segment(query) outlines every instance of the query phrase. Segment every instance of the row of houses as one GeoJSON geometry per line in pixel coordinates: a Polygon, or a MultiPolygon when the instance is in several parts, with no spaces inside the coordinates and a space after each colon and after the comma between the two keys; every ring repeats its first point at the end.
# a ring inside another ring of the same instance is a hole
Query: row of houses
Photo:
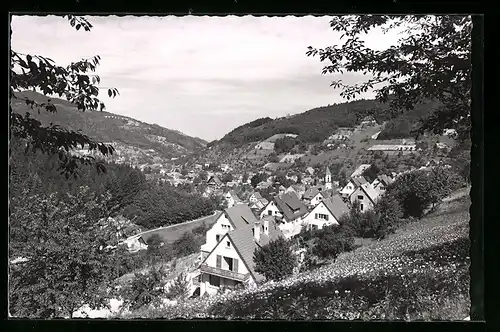
{"type": "Polygon", "coordinates": [[[367,182],[362,176],[355,172],[347,185],[338,192],[326,185],[331,176],[327,169],[323,188],[313,187],[306,189],[299,185],[293,185],[286,189],[264,205],[262,196],[257,192],[253,193],[249,198],[247,203],[235,200],[234,205],[226,209],[218,218],[206,234],[206,241],[201,247],[201,261],[198,279],[201,295],[217,293],[221,288],[231,289],[243,285],[253,287],[266,278],[256,271],[253,259],[254,251],[279,237],[288,237],[295,234],[285,234],[285,230],[294,225],[314,230],[323,228],[328,225],[339,224],[339,219],[345,214],[349,212],[350,205],[356,200],[360,201],[364,209],[371,208],[384,188],[392,182],[391,178],[384,175],[380,176],[371,183],[367,182]]]}

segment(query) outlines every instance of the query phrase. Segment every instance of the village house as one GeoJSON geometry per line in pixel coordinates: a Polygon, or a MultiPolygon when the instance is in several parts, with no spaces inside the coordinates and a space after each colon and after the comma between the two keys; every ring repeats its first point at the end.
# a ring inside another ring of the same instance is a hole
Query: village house
{"type": "Polygon", "coordinates": [[[363,212],[373,209],[373,208],[379,197],[379,193],[375,190],[373,188],[370,183],[365,183],[360,186],[350,195],[349,200],[352,206],[355,201],[359,202],[360,206],[360,211],[363,212]]]}
{"type": "Polygon", "coordinates": [[[360,176],[352,178],[351,178],[345,186],[339,192],[343,198],[348,198],[357,188],[363,184],[367,183],[367,181],[364,177],[360,176]]]}
{"type": "Polygon", "coordinates": [[[339,223],[339,218],[343,215],[349,212],[349,208],[340,196],[336,195],[329,198],[323,200],[317,205],[313,208],[311,212],[307,214],[304,218],[304,223],[309,230],[315,230],[322,229],[323,227],[335,224],[338,225],[339,223]]]}
{"type": "Polygon", "coordinates": [[[314,168],[313,168],[309,166],[309,167],[306,168],[306,173],[307,173],[312,176],[312,174],[313,176],[315,172],[314,168]]]}
{"type": "Polygon", "coordinates": [[[258,189],[265,189],[269,188],[272,184],[266,181],[261,181],[263,182],[258,183],[256,187],[258,189]]]}
{"type": "Polygon", "coordinates": [[[317,186],[313,186],[306,190],[302,198],[305,204],[312,207],[317,205],[324,198],[321,193],[318,187],[317,186]]]}
{"type": "MultiPolygon", "coordinates": [[[[393,182],[393,181],[388,175],[382,174],[381,173],[371,184],[372,188],[377,191],[379,195],[383,194],[386,190],[387,186],[393,182]]],[[[421,167],[420,169],[425,169],[425,167],[423,168],[421,167]]]]}
{"type": "MultiPolygon", "coordinates": [[[[302,218],[308,211],[307,207],[292,193],[282,195],[281,197],[274,197],[274,201],[277,208],[279,212],[278,219],[285,223],[298,223],[302,222],[302,218]]],[[[268,209],[266,206],[266,210],[268,209]]]]}
{"type": "Polygon", "coordinates": [[[280,196],[284,194],[286,190],[286,188],[282,185],[280,185],[278,189],[278,195],[280,196]]]}
{"type": "Polygon", "coordinates": [[[303,196],[306,190],[305,185],[300,183],[301,184],[294,184],[289,187],[285,192],[286,193],[290,192],[294,192],[300,200],[303,196]]]}
{"type": "Polygon", "coordinates": [[[208,179],[207,184],[210,186],[217,187],[222,186],[223,183],[222,182],[217,175],[213,175],[208,179]]]}
{"type": "Polygon", "coordinates": [[[231,190],[226,193],[225,193],[224,197],[227,203],[228,208],[230,208],[237,204],[241,204],[242,202],[240,198],[237,195],[234,190],[231,190]]]}
{"type": "Polygon", "coordinates": [[[243,227],[249,225],[253,225],[258,220],[247,205],[243,204],[239,204],[227,209],[217,215],[215,222],[211,228],[206,233],[206,242],[201,247],[201,256],[202,260],[206,258],[210,252],[214,249],[217,244],[228,231],[243,227]]]}
{"type": "Polygon", "coordinates": [[[232,226],[228,223],[224,224],[229,227],[206,256],[203,260],[200,266],[200,295],[207,293],[210,295],[215,294],[221,289],[232,289],[240,285],[249,286],[253,286],[260,282],[266,280],[264,276],[255,271],[255,264],[253,259],[254,251],[283,235],[272,218],[267,218],[260,221],[250,217],[249,210],[244,213],[245,217],[241,216],[232,216],[239,220],[237,227],[232,226]]]}
{"type": "Polygon", "coordinates": [[[250,195],[248,200],[252,203],[256,203],[257,202],[263,198],[259,192],[255,192],[250,195]]]}

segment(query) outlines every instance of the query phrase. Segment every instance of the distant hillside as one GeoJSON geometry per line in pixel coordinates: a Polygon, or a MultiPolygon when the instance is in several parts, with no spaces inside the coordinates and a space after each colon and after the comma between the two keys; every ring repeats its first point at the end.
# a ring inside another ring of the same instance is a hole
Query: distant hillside
{"type": "Polygon", "coordinates": [[[261,166],[273,159],[272,154],[276,153],[282,157],[288,152],[293,153],[306,153],[302,160],[311,162],[318,155],[314,151],[314,146],[321,145],[333,134],[338,132],[338,128],[345,127],[355,127],[361,123],[365,117],[372,116],[380,124],[384,123],[384,126],[375,126],[375,130],[361,131],[354,135],[350,142],[354,150],[332,152],[328,159],[340,157],[344,155],[353,157],[360,148],[365,148],[369,144],[366,137],[380,132],[377,138],[386,140],[410,137],[412,129],[419,125],[419,119],[428,117],[435,104],[431,102],[426,102],[416,106],[413,111],[396,113],[390,112],[387,104],[382,104],[374,100],[360,100],[351,102],[320,107],[298,114],[273,120],[269,117],[258,119],[236,128],[219,140],[209,143],[205,149],[189,157],[198,161],[233,164],[235,166],[261,166]],[[273,137],[279,137],[279,134],[296,134],[297,138],[280,138],[279,149],[271,144],[263,144],[273,137]]]}
{"type": "MultiPolygon", "coordinates": [[[[149,124],[127,117],[103,111],[84,112],[77,110],[76,106],[65,100],[55,98],[51,98],[57,109],[57,113],[51,113],[44,111],[38,112],[29,108],[23,101],[13,99],[13,112],[23,113],[30,112],[32,116],[46,125],[52,123],[71,130],[80,130],[90,137],[99,141],[110,143],[114,142],[118,153],[122,149],[122,154],[128,152],[135,155],[144,155],[141,161],[146,162],[157,162],[162,159],[168,159],[190,154],[206,146],[207,142],[199,138],[190,137],[175,130],[167,129],[155,124],[149,124]],[[155,161],[151,159],[154,155],[155,161]]],[[[38,102],[46,102],[48,98],[41,94],[30,91],[15,94],[29,98],[38,102]]]]}

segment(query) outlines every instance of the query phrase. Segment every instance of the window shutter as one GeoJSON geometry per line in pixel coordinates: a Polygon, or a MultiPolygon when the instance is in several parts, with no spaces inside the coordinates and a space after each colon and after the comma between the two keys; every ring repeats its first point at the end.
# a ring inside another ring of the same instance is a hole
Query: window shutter
{"type": "Polygon", "coordinates": [[[222,257],[219,255],[217,255],[216,258],[216,266],[217,268],[221,268],[221,263],[222,257]]]}
{"type": "Polygon", "coordinates": [[[233,259],[233,270],[234,272],[238,272],[238,259],[233,259]]]}

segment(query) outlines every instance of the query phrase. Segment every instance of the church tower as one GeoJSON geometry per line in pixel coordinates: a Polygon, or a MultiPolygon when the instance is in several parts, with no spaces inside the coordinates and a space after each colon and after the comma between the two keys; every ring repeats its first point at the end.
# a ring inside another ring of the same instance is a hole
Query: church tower
{"type": "Polygon", "coordinates": [[[333,189],[332,188],[332,182],[331,173],[329,168],[327,165],[325,175],[325,190],[333,189]]]}

